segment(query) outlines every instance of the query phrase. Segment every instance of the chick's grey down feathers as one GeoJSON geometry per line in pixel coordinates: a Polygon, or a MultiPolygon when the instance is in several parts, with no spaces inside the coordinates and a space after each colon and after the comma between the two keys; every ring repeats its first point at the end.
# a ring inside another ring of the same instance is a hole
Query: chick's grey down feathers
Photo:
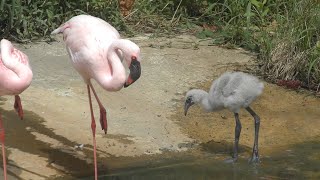
{"type": "Polygon", "coordinates": [[[239,112],[241,108],[244,108],[253,116],[255,124],[255,129],[254,144],[252,154],[251,162],[259,162],[258,145],[258,139],[260,123],[260,117],[248,106],[260,95],[261,95],[264,87],[263,83],[259,81],[257,77],[241,72],[227,72],[222,75],[217,79],[213,81],[212,85],[209,91],[209,93],[203,90],[199,89],[193,89],[187,92],[186,97],[184,108],[184,114],[187,115],[188,109],[194,104],[200,104],[207,112],[216,111],[226,108],[233,112],[236,120],[235,135],[234,151],[233,158],[233,162],[237,161],[238,157],[238,148],[241,130],[242,126],[239,117],[239,112]]]}
{"type": "Polygon", "coordinates": [[[191,90],[187,93],[186,98],[192,99],[192,102],[198,103],[207,111],[217,111],[226,108],[235,113],[239,112],[241,108],[245,108],[249,106],[262,92],[264,87],[263,83],[259,81],[259,79],[251,75],[241,72],[227,72],[222,75],[217,79],[213,81],[212,85],[208,93],[204,91],[199,89],[195,89],[191,90]]]}

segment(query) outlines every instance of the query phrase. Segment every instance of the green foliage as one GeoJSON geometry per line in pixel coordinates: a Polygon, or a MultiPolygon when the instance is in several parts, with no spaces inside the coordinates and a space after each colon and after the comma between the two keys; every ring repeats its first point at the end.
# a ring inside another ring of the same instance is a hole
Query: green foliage
{"type": "MultiPolygon", "coordinates": [[[[161,22],[155,23],[155,28],[165,27],[171,29],[182,24],[188,24],[188,28],[192,24],[200,26],[202,30],[198,31],[195,35],[199,38],[213,38],[213,43],[220,44],[234,44],[247,49],[259,53],[259,62],[262,73],[272,80],[281,79],[292,80],[296,79],[305,82],[309,87],[313,88],[320,83],[320,51],[318,47],[320,43],[320,2],[315,0],[187,0],[162,0],[157,2],[144,0],[142,4],[139,4],[138,8],[142,8],[147,12],[148,16],[157,15],[162,17],[161,22]],[[218,30],[213,30],[207,27],[216,26],[218,30]],[[153,11],[148,11],[151,7],[153,11]],[[166,24],[161,27],[160,24],[166,24]],[[148,4],[148,6],[142,6],[148,4]]],[[[155,21],[153,17],[150,21],[155,21]]]]}
{"type": "Polygon", "coordinates": [[[285,68],[288,69],[292,68],[290,72],[277,74],[273,75],[277,78],[286,79],[297,79],[305,82],[305,85],[314,89],[320,83],[320,66],[319,62],[320,54],[317,44],[320,40],[320,3],[313,0],[296,1],[284,1],[277,6],[282,13],[274,14],[274,21],[278,23],[274,36],[270,40],[271,48],[274,49],[278,48],[280,44],[286,43],[291,49],[290,53],[285,54],[281,57],[278,57],[283,61],[287,61],[292,64],[290,66],[282,65],[284,67],[281,67],[276,63],[272,59],[277,58],[271,50],[270,57],[265,58],[265,63],[269,68],[265,69],[266,72],[275,72],[275,70],[283,72],[285,68]]]}
{"type": "Polygon", "coordinates": [[[50,32],[59,26],[68,19],[75,15],[88,13],[105,19],[114,23],[112,24],[121,29],[125,28],[117,10],[117,2],[112,0],[67,0],[69,1],[61,0],[41,0],[37,1],[31,0],[1,0],[0,5],[0,37],[3,38],[13,39],[17,41],[22,42],[43,38],[49,38],[50,32]]]}

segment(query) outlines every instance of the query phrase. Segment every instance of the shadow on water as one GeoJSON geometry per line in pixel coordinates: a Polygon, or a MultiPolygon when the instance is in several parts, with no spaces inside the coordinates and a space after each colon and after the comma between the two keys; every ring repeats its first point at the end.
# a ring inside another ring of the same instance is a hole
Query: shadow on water
{"type": "MultiPolygon", "coordinates": [[[[205,143],[201,143],[200,146],[203,151],[212,153],[217,154],[229,154],[230,156],[233,154],[233,150],[234,144],[233,142],[228,142],[224,140],[220,141],[216,141],[212,140],[205,143]]],[[[239,144],[239,153],[250,153],[251,149],[250,147],[245,146],[241,144],[239,144]]]]}

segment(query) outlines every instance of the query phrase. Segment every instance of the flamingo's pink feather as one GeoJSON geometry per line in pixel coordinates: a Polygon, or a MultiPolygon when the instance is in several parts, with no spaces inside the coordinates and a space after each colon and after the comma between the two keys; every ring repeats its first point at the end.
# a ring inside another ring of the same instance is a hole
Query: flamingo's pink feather
{"type": "MultiPolygon", "coordinates": [[[[120,39],[120,35],[116,29],[106,22],[99,18],[87,15],[80,15],[72,18],[68,21],[52,32],[52,34],[62,33],[64,41],[65,41],[67,50],[72,61],[74,67],[84,79],[87,84],[92,77],[98,81],[99,76],[104,75],[111,78],[115,69],[120,69],[123,71],[124,75],[121,76],[121,82],[117,83],[116,87],[109,88],[110,90],[115,89],[119,89],[123,84],[125,80],[125,73],[124,68],[119,66],[115,67],[111,67],[111,60],[107,58],[108,52],[110,46],[115,40],[120,39]]],[[[103,87],[108,90],[108,87],[103,87]]],[[[100,84],[103,86],[103,83],[100,84]]]]}

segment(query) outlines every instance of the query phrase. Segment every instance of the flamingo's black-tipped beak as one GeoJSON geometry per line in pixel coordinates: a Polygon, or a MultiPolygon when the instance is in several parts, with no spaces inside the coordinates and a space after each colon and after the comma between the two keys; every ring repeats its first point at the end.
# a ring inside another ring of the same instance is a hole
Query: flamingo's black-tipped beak
{"type": "Polygon", "coordinates": [[[132,84],[137,80],[140,78],[141,72],[141,68],[140,63],[135,56],[132,56],[131,59],[131,63],[129,67],[130,71],[130,73],[124,85],[125,88],[132,84]]]}
{"type": "Polygon", "coordinates": [[[189,97],[189,98],[186,99],[184,107],[184,114],[186,117],[187,114],[187,112],[189,108],[190,107],[195,103],[191,100],[193,99],[189,97]]]}

